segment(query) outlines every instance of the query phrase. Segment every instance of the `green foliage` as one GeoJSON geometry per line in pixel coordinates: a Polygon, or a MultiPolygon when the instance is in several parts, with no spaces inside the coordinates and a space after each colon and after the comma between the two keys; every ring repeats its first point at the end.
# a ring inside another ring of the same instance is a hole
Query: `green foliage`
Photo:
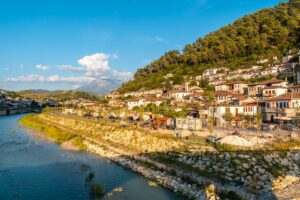
{"type": "Polygon", "coordinates": [[[104,196],[105,194],[105,189],[103,185],[101,184],[91,184],[90,187],[90,194],[95,197],[98,198],[100,198],[104,196]]]}
{"type": "MultiPolygon", "coordinates": [[[[245,66],[255,64],[258,59],[265,58],[269,58],[276,55],[280,57],[290,49],[294,49],[298,47],[300,43],[300,30],[299,26],[300,18],[299,16],[300,12],[298,0],[291,0],[287,3],[281,3],[274,8],[265,9],[243,17],[237,20],[233,23],[207,35],[203,38],[199,38],[195,43],[186,45],[182,54],[178,50],[168,52],[145,67],[138,70],[134,76],[135,79],[124,84],[118,91],[122,93],[129,91],[135,91],[142,88],[147,89],[151,89],[161,87],[161,83],[164,82],[164,76],[169,73],[174,74],[173,84],[182,84],[184,77],[193,77],[201,74],[206,69],[216,67],[224,66],[230,69],[236,69],[241,66],[245,66]]],[[[200,85],[206,85],[201,82],[200,85]]]]}
{"type": "Polygon", "coordinates": [[[25,126],[36,130],[43,133],[52,139],[53,141],[58,142],[60,143],[65,142],[75,137],[74,135],[68,132],[58,128],[54,126],[49,125],[43,121],[41,121],[33,114],[29,114],[20,119],[19,122],[22,126],[25,126]]]}
{"type": "Polygon", "coordinates": [[[225,115],[225,119],[228,124],[229,127],[231,127],[231,123],[233,119],[233,116],[231,112],[230,111],[226,111],[225,115]]]}
{"type": "Polygon", "coordinates": [[[72,141],[72,144],[76,146],[81,150],[82,150],[86,149],[86,145],[84,143],[84,139],[83,138],[78,136],[79,137],[75,137],[72,141]]]}
{"type": "Polygon", "coordinates": [[[64,101],[78,99],[84,99],[94,101],[98,101],[100,100],[99,97],[96,96],[85,92],[77,91],[68,91],[66,92],[65,92],[54,94],[48,97],[49,98],[55,99],[57,101],[64,101]]]}

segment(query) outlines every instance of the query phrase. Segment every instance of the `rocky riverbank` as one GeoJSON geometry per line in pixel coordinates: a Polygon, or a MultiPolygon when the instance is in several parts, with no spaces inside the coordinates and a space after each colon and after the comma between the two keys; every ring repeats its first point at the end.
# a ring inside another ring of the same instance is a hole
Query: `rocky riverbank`
{"type": "MultiPolygon", "coordinates": [[[[118,163],[123,166],[140,173],[149,178],[153,179],[162,185],[182,194],[191,199],[216,199],[221,198],[237,199],[241,197],[245,199],[285,199],[281,192],[293,191],[293,184],[298,183],[300,175],[299,171],[300,157],[300,152],[294,151],[255,151],[233,152],[219,152],[210,146],[203,144],[192,144],[186,140],[154,134],[147,133],[141,130],[128,127],[123,127],[119,124],[106,121],[100,121],[50,114],[41,114],[34,117],[46,124],[64,132],[69,132],[75,135],[82,138],[86,149],[106,158],[118,163]]],[[[297,191],[293,197],[297,198],[297,191]]]]}

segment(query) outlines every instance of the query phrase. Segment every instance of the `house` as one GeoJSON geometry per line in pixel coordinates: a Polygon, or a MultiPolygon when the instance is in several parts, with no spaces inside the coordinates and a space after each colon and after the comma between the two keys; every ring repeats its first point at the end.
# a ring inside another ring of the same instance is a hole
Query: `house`
{"type": "Polygon", "coordinates": [[[157,106],[158,106],[164,102],[166,100],[162,98],[157,98],[147,97],[149,98],[145,98],[143,103],[144,105],[153,104],[157,106]]]}
{"type": "Polygon", "coordinates": [[[232,82],[220,84],[215,86],[215,91],[232,91],[236,93],[242,93],[240,94],[246,93],[245,89],[246,90],[248,86],[249,85],[240,81],[232,81],[232,82]]]}
{"type": "Polygon", "coordinates": [[[282,63],[288,63],[289,61],[293,56],[290,55],[282,57],[282,63]]]}
{"type": "Polygon", "coordinates": [[[270,99],[265,101],[265,106],[262,110],[262,112],[264,116],[264,121],[269,121],[267,122],[276,123],[274,122],[280,123],[286,121],[291,121],[295,119],[298,110],[300,106],[300,93],[287,92],[287,93],[274,97],[270,98],[270,99]]]}
{"type": "Polygon", "coordinates": [[[279,70],[278,72],[278,66],[272,66],[274,67],[270,67],[260,72],[260,74],[261,76],[274,75],[274,76],[278,74],[279,70]]]}
{"type": "Polygon", "coordinates": [[[192,87],[188,88],[188,92],[193,93],[203,93],[203,89],[197,86],[190,86],[192,87]]]}
{"type": "Polygon", "coordinates": [[[214,75],[218,75],[215,77],[223,76],[224,74],[222,73],[227,72],[228,72],[228,69],[224,67],[220,67],[222,68],[210,68],[205,70],[202,75],[204,79],[205,78],[212,77],[214,75]],[[221,74],[219,75],[216,74],[221,74]]]}
{"type": "Polygon", "coordinates": [[[187,117],[185,118],[176,118],[176,129],[181,130],[187,130],[194,131],[201,130],[203,128],[202,121],[198,118],[187,117]]]}
{"type": "Polygon", "coordinates": [[[183,100],[184,97],[189,95],[189,91],[188,93],[185,89],[179,89],[175,90],[170,91],[169,95],[168,93],[168,97],[174,99],[179,100],[183,100]]]}
{"type": "Polygon", "coordinates": [[[247,92],[245,91],[248,87],[248,84],[241,82],[235,82],[231,83],[230,88],[232,84],[232,88],[233,88],[232,91],[238,93],[243,94],[247,92]]]}
{"type": "Polygon", "coordinates": [[[258,110],[258,104],[254,102],[250,102],[252,103],[247,103],[241,104],[243,108],[243,114],[246,115],[251,115],[253,116],[257,114],[258,110]]]}
{"type": "Polygon", "coordinates": [[[263,81],[258,83],[250,84],[248,86],[248,95],[250,96],[254,96],[261,95],[263,90],[263,88],[270,86],[276,86],[283,87],[287,87],[288,83],[287,81],[275,79],[270,79],[272,80],[263,81]]]}
{"type": "Polygon", "coordinates": [[[174,123],[173,122],[172,118],[166,117],[156,117],[155,120],[155,124],[157,128],[164,128],[168,126],[170,126],[174,123]]]}
{"type": "Polygon", "coordinates": [[[151,89],[153,90],[149,90],[141,91],[141,95],[144,96],[153,96],[160,97],[163,93],[162,89],[151,89]]]}
{"type": "Polygon", "coordinates": [[[164,102],[164,99],[162,98],[158,98],[149,97],[145,98],[138,98],[130,99],[127,101],[127,105],[129,109],[133,109],[135,107],[145,106],[149,104],[153,104],[157,106],[161,105],[160,104],[164,102]]]}
{"type": "Polygon", "coordinates": [[[227,91],[216,91],[213,93],[215,97],[215,101],[218,103],[230,102],[236,100],[241,100],[241,98],[245,98],[245,96],[241,94],[234,93],[227,91]]]}
{"type": "Polygon", "coordinates": [[[244,113],[244,106],[240,105],[221,104],[219,105],[213,106],[208,109],[211,110],[214,112],[214,120],[216,124],[217,127],[225,127],[228,123],[225,116],[227,112],[229,112],[231,113],[233,118],[232,121],[236,121],[235,122],[236,125],[239,120],[240,122],[240,115],[244,113]]]}
{"type": "Polygon", "coordinates": [[[76,110],[75,110],[71,108],[66,108],[63,110],[63,114],[68,115],[76,115],[77,114],[76,110]]]}
{"type": "Polygon", "coordinates": [[[224,79],[215,79],[211,81],[209,81],[210,86],[211,85],[219,85],[226,82],[225,81],[224,79]]]}
{"type": "Polygon", "coordinates": [[[264,97],[272,97],[281,95],[285,93],[287,93],[288,89],[286,87],[276,86],[266,86],[268,87],[264,87],[262,90],[262,93],[264,97]]]}
{"type": "Polygon", "coordinates": [[[220,83],[222,84],[215,85],[215,91],[225,91],[229,90],[227,84],[225,83],[220,83]]]}
{"type": "Polygon", "coordinates": [[[144,99],[138,98],[135,98],[127,100],[127,105],[129,109],[133,109],[135,107],[139,107],[144,105],[144,99]]]}
{"type": "Polygon", "coordinates": [[[269,59],[260,59],[262,60],[258,60],[257,63],[258,64],[263,64],[269,62],[269,59]]]}
{"type": "Polygon", "coordinates": [[[300,85],[293,85],[295,86],[290,86],[289,88],[290,92],[299,93],[300,91],[300,85]]]}

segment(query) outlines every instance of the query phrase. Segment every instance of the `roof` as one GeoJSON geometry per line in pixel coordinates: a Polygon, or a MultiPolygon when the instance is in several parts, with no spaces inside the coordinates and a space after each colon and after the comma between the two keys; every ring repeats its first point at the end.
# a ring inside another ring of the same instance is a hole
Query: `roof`
{"type": "Polygon", "coordinates": [[[267,86],[269,87],[264,87],[263,90],[268,89],[287,89],[287,87],[277,86],[267,86]]]}
{"type": "Polygon", "coordinates": [[[218,90],[220,91],[216,91],[215,90],[214,95],[218,97],[219,96],[232,96],[233,94],[231,92],[222,90],[218,90]]]}
{"type": "Polygon", "coordinates": [[[159,98],[150,97],[143,99],[146,101],[150,101],[152,102],[157,101],[162,101],[166,100],[163,98],[159,98]]]}
{"type": "Polygon", "coordinates": [[[259,84],[263,84],[265,85],[279,83],[287,82],[283,80],[274,79],[270,79],[272,80],[268,80],[260,82],[259,84]]]}
{"type": "Polygon", "coordinates": [[[270,99],[271,101],[274,100],[286,100],[299,99],[300,101],[300,93],[297,93],[289,92],[272,98],[270,99]]]}
{"type": "Polygon", "coordinates": [[[172,90],[168,93],[189,93],[184,89],[174,89],[176,90],[172,90]]]}
{"type": "Polygon", "coordinates": [[[141,100],[141,98],[132,98],[134,99],[130,99],[125,102],[136,102],[141,100]]]}
{"type": "Polygon", "coordinates": [[[268,85],[269,84],[282,83],[287,81],[275,79],[270,79],[272,80],[268,80],[256,83],[250,84],[249,83],[250,86],[261,85],[268,85]]]}
{"type": "Polygon", "coordinates": [[[216,91],[215,90],[214,95],[218,97],[221,96],[231,96],[236,98],[240,98],[245,96],[242,94],[235,93],[227,91],[219,90],[220,91],[216,91]]]}

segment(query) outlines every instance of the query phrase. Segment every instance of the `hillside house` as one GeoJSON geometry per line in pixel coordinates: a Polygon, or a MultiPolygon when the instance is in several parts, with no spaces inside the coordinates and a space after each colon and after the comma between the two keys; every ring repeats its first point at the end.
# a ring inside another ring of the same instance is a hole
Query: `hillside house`
{"type": "Polygon", "coordinates": [[[272,97],[281,95],[288,92],[288,89],[286,87],[276,86],[266,86],[268,87],[264,87],[262,90],[262,93],[264,97],[272,97]]]}
{"type": "Polygon", "coordinates": [[[273,86],[283,87],[287,87],[288,83],[287,81],[275,79],[270,79],[272,80],[263,81],[259,83],[249,84],[248,87],[248,94],[249,96],[253,96],[262,95],[263,88],[273,86]]]}
{"type": "Polygon", "coordinates": [[[176,89],[178,90],[173,90],[169,92],[168,97],[179,101],[182,101],[184,97],[189,95],[189,91],[188,93],[185,89],[176,89]]]}
{"type": "Polygon", "coordinates": [[[201,130],[203,127],[202,121],[198,118],[187,117],[185,118],[176,118],[176,129],[181,130],[187,130],[194,131],[201,130]]]}
{"type": "Polygon", "coordinates": [[[264,121],[269,121],[267,122],[276,123],[274,122],[280,123],[286,121],[290,121],[296,118],[296,111],[299,109],[300,105],[300,93],[295,93],[289,92],[284,94],[268,99],[270,100],[265,100],[265,106],[262,110],[262,112],[264,116],[264,121]]]}
{"type": "Polygon", "coordinates": [[[232,123],[233,125],[233,121],[236,125],[240,119],[240,115],[243,114],[244,110],[244,107],[240,105],[221,104],[221,105],[214,106],[209,108],[211,111],[211,108],[214,112],[214,119],[217,127],[225,127],[228,123],[225,118],[225,114],[228,112],[230,112],[231,113],[233,118],[232,123]]]}
{"type": "Polygon", "coordinates": [[[139,107],[144,105],[144,99],[138,98],[132,98],[134,99],[127,100],[127,105],[129,109],[133,109],[135,107],[139,107]]]}

